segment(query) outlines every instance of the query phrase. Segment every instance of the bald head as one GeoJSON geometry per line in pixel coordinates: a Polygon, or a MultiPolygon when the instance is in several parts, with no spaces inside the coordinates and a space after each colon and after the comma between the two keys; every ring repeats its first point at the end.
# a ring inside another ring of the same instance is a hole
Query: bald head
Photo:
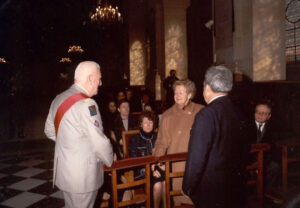
{"type": "Polygon", "coordinates": [[[78,64],[75,70],[74,79],[75,83],[77,79],[77,81],[86,79],[86,77],[93,73],[97,70],[98,70],[99,72],[100,68],[99,64],[93,61],[85,61],[78,64]]]}
{"type": "Polygon", "coordinates": [[[98,91],[98,87],[101,86],[101,75],[100,68],[99,64],[93,61],[86,61],[79,63],[75,70],[74,79],[74,83],[75,83],[83,87],[89,94],[89,96],[91,96],[96,95],[98,91]]]}

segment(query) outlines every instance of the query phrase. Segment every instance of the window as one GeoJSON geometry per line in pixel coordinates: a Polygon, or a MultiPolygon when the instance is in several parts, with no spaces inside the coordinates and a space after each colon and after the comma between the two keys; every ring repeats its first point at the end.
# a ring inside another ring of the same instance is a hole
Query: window
{"type": "Polygon", "coordinates": [[[287,64],[296,63],[296,62],[300,62],[300,0],[286,0],[286,60],[287,64]]]}

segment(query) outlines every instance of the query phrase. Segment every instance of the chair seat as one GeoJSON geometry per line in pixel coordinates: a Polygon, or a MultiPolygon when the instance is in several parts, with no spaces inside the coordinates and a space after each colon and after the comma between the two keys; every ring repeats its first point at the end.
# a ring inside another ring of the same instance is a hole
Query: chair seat
{"type": "Polygon", "coordinates": [[[100,208],[105,208],[109,207],[109,202],[107,201],[103,201],[102,203],[101,201],[100,208]]]}
{"type": "Polygon", "coordinates": [[[285,200],[287,194],[283,189],[279,188],[269,188],[264,191],[264,196],[269,199],[277,203],[278,204],[283,204],[285,200]]]}
{"type": "Polygon", "coordinates": [[[260,199],[258,195],[251,195],[247,197],[247,203],[245,207],[246,208],[262,208],[262,200],[260,199]]]}
{"type": "Polygon", "coordinates": [[[178,206],[174,206],[173,208],[194,208],[194,206],[192,205],[182,205],[178,206]]]}

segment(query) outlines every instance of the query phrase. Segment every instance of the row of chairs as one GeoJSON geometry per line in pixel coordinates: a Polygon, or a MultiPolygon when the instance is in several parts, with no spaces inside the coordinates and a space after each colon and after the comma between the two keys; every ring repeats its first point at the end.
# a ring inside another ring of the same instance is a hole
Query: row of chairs
{"type": "MultiPolygon", "coordinates": [[[[183,177],[184,172],[172,172],[171,166],[173,162],[185,161],[188,153],[179,153],[177,154],[167,155],[159,157],[149,156],[134,158],[128,158],[123,160],[115,161],[111,167],[104,167],[104,171],[111,172],[112,196],[112,202],[114,208],[119,207],[123,207],[128,206],[134,204],[144,203],[147,208],[151,208],[150,175],[151,173],[150,168],[151,164],[159,162],[164,163],[166,167],[165,179],[166,187],[166,192],[167,206],[168,208],[172,207],[172,200],[171,200],[173,196],[181,195],[181,190],[173,190],[171,185],[174,178],[183,177]],[[132,177],[124,183],[118,183],[118,174],[122,174],[127,171],[131,171],[138,167],[145,167],[145,178],[143,179],[136,180],[132,177]],[[120,201],[119,198],[120,190],[128,189],[131,190],[135,189],[137,187],[142,187],[144,191],[141,193],[134,194],[132,199],[125,201],[120,201]]],[[[257,170],[258,175],[256,179],[248,182],[250,185],[255,183],[257,187],[255,197],[250,197],[249,202],[247,207],[258,207],[258,208],[262,206],[263,192],[263,152],[269,149],[271,147],[267,144],[255,144],[251,146],[251,152],[257,154],[257,163],[254,165],[247,166],[247,170],[257,170]]],[[[100,206],[104,207],[103,204],[100,206]]]]}
{"type": "MultiPolygon", "coordinates": [[[[297,139],[282,140],[276,143],[277,147],[279,147],[282,151],[282,161],[282,189],[279,189],[267,190],[265,194],[264,195],[268,198],[272,200],[283,201],[285,197],[286,198],[287,198],[289,194],[288,187],[288,180],[289,176],[293,177],[300,176],[300,172],[298,171],[293,171],[289,169],[289,164],[297,162],[300,162],[300,154],[291,154],[291,152],[296,153],[297,153],[297,151],[300,147],[300,138],[295,138],[297,139]],[[290,151],[293,150],[295,151],[290,151]]],[[[123,131],[122,134],[123,146],[124,158],[129,158],[129,153],[128,148],[129,142],[132,137],[133,136],[139,133],[139,130],[130,130],[128,131],[123,131]]],[[[252,167],[253,166],[249,165],[248,169],[252,167]]]]}
{"type": "Polygon", "coordinates": [[[298,150],[300,146],[300,139],[293,139],[291,140],[285,140],[277,142],[276,145],[282,149],[282,186],[284,191],[287,191],[288,187],[288,176],[300,176],[300,172],[292,171],[288,171],[289,167],[288,169],[289,164],[297,162],[300,162],[300,156],[298,150]],[[296,153],[297,154],[292,154],[292,153],[296,153]]]}

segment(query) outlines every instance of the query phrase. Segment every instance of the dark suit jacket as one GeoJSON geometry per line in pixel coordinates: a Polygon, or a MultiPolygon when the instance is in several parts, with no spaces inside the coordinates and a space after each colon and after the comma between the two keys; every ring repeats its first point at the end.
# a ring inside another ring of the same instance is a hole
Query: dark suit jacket
{"type": "MultiPolygon", "coordinates": [[[[266,122],[266,123],[263,130],[262,135],[262,139],[261,137],[260,143],[267,143],[274,142],[276,139],[276,133],[274,127],[271,122],[266,122]]],[[[257,130],[258,130],[254,119],[250,123],[248,128],[249,142],[250,143],[252,144],[257,143],[257,130]]]]}
{"type": "Polygon", "coordinates": [[[209,104],[196,115],[191,132],[188,151],[188,155],[182,189],[185,194],[191,197],[196,207],[205,207],[209,208],[214,207],[230,208],[241,207],[244,200],[244,184],[245,156],[246,158],[244,141],[241,137],[242,133],[242,128],[241,115],[236,109],[228,97],[224,96],[216,99],[209,104]]]}
{"type": "Polygon", "coordinates": [[[260,141],[258,143],[257,136],[257,127],[255,121],[256,120],[252,120],[249,125],[248,128],[248,134],[247,132],[248,138],[248,142],[249,144],[262,143],[266,143],[270,144],[271,147],[269,151],[265,152],[264,153],[264,161],[267,163],[273,160],[279,163],[281,159],[281,154],[280,150],[276,147],[276,142],[278,139],[278,133],[277,129],[274,124],[273,125],[270,121],[266,122],[266,123],[262,132],[262,137],[260,141]]]}
{"type": "MultiPolygon", "coordinates": [[[[120,159],[121,159],[121,155],[123,154],[123,148],[121,144],[120,146],[120,140],[122,140],[122,131],[126,131],[125,130],[120,114],[118,114],[118,115],[115,119],[113,123],[113,130],[115,134],[117,142],[113,142],[114,151],[117,155],[117,158],[120,159]]],[[[137,120],[134,116],[130,115],[128,119],[128,130],[131,130],[138,129],[137,120]]]]}

